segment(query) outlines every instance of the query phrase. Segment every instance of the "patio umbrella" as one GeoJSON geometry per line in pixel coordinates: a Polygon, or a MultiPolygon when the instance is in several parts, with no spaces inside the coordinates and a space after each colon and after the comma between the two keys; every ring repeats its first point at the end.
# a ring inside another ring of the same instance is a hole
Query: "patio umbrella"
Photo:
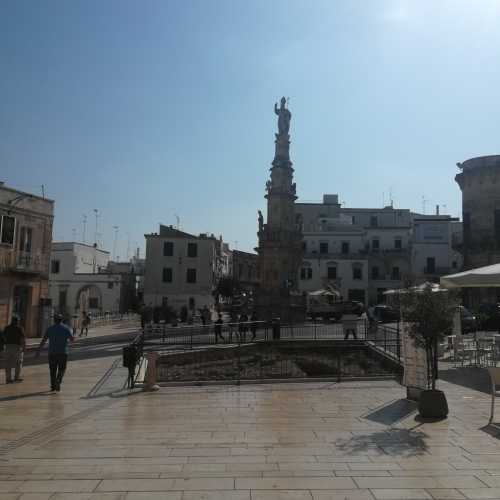
{"type": "Polygon", "coordinates": [[[469,287],[500,287],[500,264],[495,264],[487,266],[473,269],[459,273],[454,274],[441,277],[440,281],[441,285],[448,288],[469,287]]]}

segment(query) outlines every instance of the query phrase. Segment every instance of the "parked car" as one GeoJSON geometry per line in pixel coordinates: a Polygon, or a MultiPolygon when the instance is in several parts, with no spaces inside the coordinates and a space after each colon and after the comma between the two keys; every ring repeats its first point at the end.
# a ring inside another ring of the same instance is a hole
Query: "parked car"
{"type": "Polygon", "coordinates": [[[364,313],[364,306],[362,303],[355,301],[347,301],[329,302],[315,298],[315,300],[310,300],[308,307],[308,315],[314,320],[320,316],[323,320],[332,319],[339,321],[344,314],[352,314],[360,316],[364,313]]]}
{"type": "Polygon", "coordinates": [[[382,323],[397,322],[400,320],[400,312],[396,309],[387,305],[377,305],[371,308],[371,315],[370,320],[378,321],[382,323]]]}
{"type": "Polygon", "coordinates": [[[492,304],[484,303],[480,305],[478,310],[477,325],[481,330],[493,331],[500,331],[500,306],[497,304],[492,304]]]}
{"type": "Polygon", "coordinates": [[[477,330],[477,323],[476,318],[467,308],[463,306],[459,306],[461,318],[461,326],[462,334],[467,334],[473,332],[477,330]]]}

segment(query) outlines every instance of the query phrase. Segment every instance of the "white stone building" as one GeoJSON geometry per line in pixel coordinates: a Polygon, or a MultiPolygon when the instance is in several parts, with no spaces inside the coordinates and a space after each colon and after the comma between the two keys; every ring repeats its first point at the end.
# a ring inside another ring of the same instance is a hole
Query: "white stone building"
{"type": "Polygon", "coordinates": [[[184,306],[191,310],[196,310],[206,305],[210,307],[214,302],[213,292],[220,277],[230,273],[230,254],[228,246],[212,235],[201,234],[197,236],[178,230],[170,226],[160,225],[159,233],[145,234],[146,242],[145,277],[144,284],[144,304],[156,307],[166,304],[178,311],[184,306]]]}
{"type": "Polygon", "coordinates": [[[460,254],[454,251],[452,242],[457,233],[455,225],[457,220],[447,215],[426,216],[412,213],[407,209],[396,209],[391,206],[380,208],[345,208],[338,203],[338,195],[324,195],[322,203],[296,203],[297,220],[302,223],[303,231],[304,258],[298,278],[299,289],[303,291],[314,291],[329,285],[339,290],[344,300],[358,300],[368,305],[383,301],[383,292],[389,289],[402,287],[406,281],[434,280],[453,269],[460,269],[462,262],[460,254]]]}
{"type": "Polygon", "coordinates": [[[78,315],[85,311],[94,314],[107,312],[112,313],[121,312],[122,282],[122,275],[118,273],[108,273],[109,253],[94,246],[72,242],[53,242],[52,247],[49,282],[49,293],[54,310],[69,316],[78,315]]]}

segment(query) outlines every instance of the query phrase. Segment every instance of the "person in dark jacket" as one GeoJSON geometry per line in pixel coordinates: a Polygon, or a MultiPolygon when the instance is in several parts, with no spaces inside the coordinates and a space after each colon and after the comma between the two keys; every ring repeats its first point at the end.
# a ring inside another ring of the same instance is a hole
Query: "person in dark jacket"
{"type": "Polygon", "coordinates": [[[5,363],[6,383],[18,382],[22,382],[21,374],[24,352],[26,344],[24,330],[19,324],[17,316],[13,316],[10,324],[4,329],[3,338],[5,346],[5,363]],[[14,369],[14,380],[12,377],[12,369],[14,369]]]}

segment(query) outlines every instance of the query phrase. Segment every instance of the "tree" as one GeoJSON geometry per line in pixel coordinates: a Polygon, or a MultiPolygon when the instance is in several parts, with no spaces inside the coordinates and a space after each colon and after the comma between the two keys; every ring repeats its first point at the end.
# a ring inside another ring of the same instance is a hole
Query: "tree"
{"type": "Polygon", "coordinates": [[[421,287],[414,287],[399,294],[403,317],[408,325],[408,332],[414,340],[416,345],[424,348],[426,352],[427,366],[427,388],[435,391],[438,374],[437,357],[438,345],[446,335],[451,335],[453,328],[453,317],[458,304],[457,296],[450,291],[433,288],[431,284],[421,287]]]}
{"type": "Polygon", "coordinates": [[[219,280],[214,291],[214,295],[218,303],[220,297],[227,299],[232,299],[235,293],[236,288],[233,279],[230,277],[223,277],[219,279],[219,280]]]}

